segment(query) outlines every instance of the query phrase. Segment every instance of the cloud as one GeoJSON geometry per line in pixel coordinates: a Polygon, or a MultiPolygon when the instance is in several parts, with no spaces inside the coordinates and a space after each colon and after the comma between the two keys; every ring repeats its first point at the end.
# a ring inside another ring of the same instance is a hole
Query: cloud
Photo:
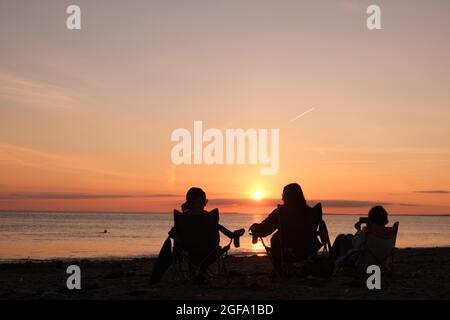
{"type": "Polygon", "coordinates": [[[97,167],[93,166],[79,158],[73,157],[69,157],[32,148],[0,142],[0,165],[14,165],[54,171],[76,173],[87,173],[91,175],[106,177],[128,179],[135,179],[144,180],[148,182],[152,182],[161,183],[161,180],[144,178],[140,175],[134,174],[129,174],[124,172],[108,170],[98,166],[97,167]]]}
{"type": "MultiPolygon", "coordinates": [[[[415,204],[401,203],[378,202],[361,200],[350,200],[340,199],[336,200],[322,199],[312,200],[308,201],[308,205],[313,205],[317,203],[321,203],[324,207],[345,208],[355,208],[372,207],[378,205],[388,206],[392,205],[403,206],[416,206],[415,204]]],[[[283,202],[279,199],[274,199],[268,198],[257,201],[252,199],[238,198],[220,198],[216,199],[210,199],[209,203],[213,205],[231,205],[254,206],[275,206],[283,202]]]]}
{"type": "Polygon", "coordinates": [[[50,200],[78,200],[101,199],[116,199],[139,198],[175,198],[180,197],[180,195],[174,194],[145,194],[141,195],[123,194],[101,194],[79,193],[69,193],[47,192],[41,193],[20,193],[0,194],[0,200],[29,200],[33,199],[50,200]]]}
{"type": "Polygon", "coordinates": [[[10,74],[0,73],[0,96],[5,100],[29,107],[71,108],[80,104],[80,100],[76,93],[69,89],[55,84],[48,83],[44,81],[25,78],[10,74]]]}
{"type": "Polygon", "coordinates": [[[450,191],[446,190],[423,190],[421,191],[414,191],[414,193],[429,194],[450,194],[450,191]]]}
{"type": "MultiPolygon", "coordinates": [[[[60,192],[30,192],[28,193],[10,193],[0,194],[0,200],[81,200],[116,199],[152,199],[172,199],[183,200],[184,195],[167,193],[151,194],[137,194],[115,193],[98,194],[94,193],[60,192]]],[[[359,200],[332,200],[323,199],[319,200],[311,200],[307,202],[310,206],[320,203],[325,207],[342,208],[359,208],[372,207],[377,205],[392,206],[390,205],[413,207],[417,204],[400,203],[378,202],[359,200]]],[[[279,199],[270,198],[262,199],[257,201],[249,198],[214,198],[209,200],[209,205],[218,206],[247,206],[270,207],[275,207],[283,202],[279,199]]],[[[166,204],[173,203],[172,200],[166,204]]]]}
{"type": "Polygon", "coordinates": [[[209,199],[209,204],[221,206],[222,205],[228,205],[249,206],[276,206],[279,202],[280,204],[280,200],[276,199],[269,199],[271,198],[262,199],[258,201],[252,199],[242,198],[218,198],[214,199],[209,199]]]}
{"type": "Polygon", "coordinates": [[[324,206],[334,207],[341,208],[356,208],[373,206],[378,205],[389,205],[386,203],[376,203],[371,201],[351,200],[314,200],[308,202],[311,204],[320,202],[324,206]]]}

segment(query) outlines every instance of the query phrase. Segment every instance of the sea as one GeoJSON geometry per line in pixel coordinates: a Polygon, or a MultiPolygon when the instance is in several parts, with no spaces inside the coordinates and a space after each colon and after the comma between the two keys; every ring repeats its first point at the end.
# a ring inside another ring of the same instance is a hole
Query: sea
{"type": "MultiPolygon", "coordinates": [[[[60,212],[0,212],[0,261],[67,259],[81,259],[86,258],[93,259],[147,257],[156,256],[166,238],[168,232],[173,225],[173,215],[169,213],[92,213],[84,212],[80,213],[60,212]]],[[[390,216],[390,224],[399,221],[399,232],[397,240],[397,247],[401,248],[412,247],[441,247],[450,246],[450,216],[390,216]]],[[[332,242],[339,233],[354,233],[354,225],[360,216],[350,215],[324,215],[332,242]]],[[[234,213],[223,213],[220,217],[221,224],[231,230],[242,228],[248,229],[251,224],[262,221],[266,215],[256,214],[234,213]]],[[[246,233],[241,239],[240,248],[232,248],[229,254],[244,255],[262,254],[265,250],[261,243],[252,244],[251,236],[246,233]]],[[[226,244],[226,238],[222,235],[221,243],[226,244]]]]}

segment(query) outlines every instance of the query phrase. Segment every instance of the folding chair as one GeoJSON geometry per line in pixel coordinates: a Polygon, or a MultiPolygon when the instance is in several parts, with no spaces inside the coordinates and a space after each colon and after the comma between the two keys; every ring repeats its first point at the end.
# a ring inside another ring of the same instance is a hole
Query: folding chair
{"type": "Polygon", "coordinates": [[[370,265],[377,265],[385,272],[392,275],[396,240],[398,232],[399,222],[395,222],[392,227],[386,227],[377,225],[369,222],[366,228],[367,231],[364,243],[362,249],[358,250],[355,265],[357,268],[364,271],[370,265]]]}
{"type": "Polygon", "coordinates": [[[200,276],[212,276],[226,273],[226,268],[224,258],[230,249],[233,238],[229,242],[225,247],[220,247],[220,237],[218,229],[219,223],[219,211],[215,209],[209,213],[191,214],[187,214],[174,210],[174,225],[175,231],[173,251],[173,260],[174,264],[182,278],[188,280],[200,276]],[[212,266],[217,263],[217,272],[213,271],[212,266]]]}
{"type": "Polygon", "coordinates": [[[301,262],[315,260],[319,257],[324,258],[328,256],[331,245],[326,224],[323,218],[321,202],[309,210],[309,215],[306,219],[300,215],[289,215],[288,217],[286,212],[280,211],[278,231],[273,237],[280,237],[281,254],[279,263],[275,261],[272,248],[266,245],[263,238],[260,238],[265,249],[268,255],[271,259],[276,273],[280,276],[289,276],[292,272],[294,264],[301,262]],[[299,227],[305,229],[299,232],[299,227]]]}

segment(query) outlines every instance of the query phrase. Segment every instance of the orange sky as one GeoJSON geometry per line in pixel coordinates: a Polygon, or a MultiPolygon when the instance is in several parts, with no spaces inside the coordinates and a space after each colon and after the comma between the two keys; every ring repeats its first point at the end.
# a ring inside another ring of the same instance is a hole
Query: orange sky
{"type": "Polygon", "coordinates": [[[365,10],[371,2],[351,0],[306,4],[296,1],[240,1],[146,2],[76,1],[82,9],[82,31],[70,31],[65,28],[65,1],[7,1],[0,5],[0,210],[141,211],[168,211],[180,205],[184,194],[190,186],[200,186],[207,192],[211,204],[229,212],[266,212],[276,203],[285,184],[299,182],[311,203],[321,201],[326,212],[365,213],[371,205],[383,204],[393,213],[416,214],[450,214],[450,43],[448,39],[450,2],[430,3],[419,1],[378,1],[382,9],[383,30],[369,31],[365,26],[365,10]],[[171,161],[171,132],[178,127],[192,129],[194,120],[202,120],[206,128],[276,128],[280,130],[280,167],[277,175],[260,176],[260,165],[174,165],[171,161]],[[260,191],[267,200],[260,202],[252,200],[254,191],[260,191]],[[307,114],[294,121],[295,117],[309,110],[307,114]]]}

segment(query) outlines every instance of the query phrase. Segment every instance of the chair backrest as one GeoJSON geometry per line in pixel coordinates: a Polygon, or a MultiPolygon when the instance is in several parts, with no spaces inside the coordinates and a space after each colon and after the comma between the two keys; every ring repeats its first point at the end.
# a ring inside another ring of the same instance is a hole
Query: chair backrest
{"type": "Polygon", "coordinates": [[[322,210],[320,202],[319,204],[312,208],[308,208],[297,211],[281,206],[280,209],[279,233],[280,231],[281,244],[284,249],[292,249],[296,251],[301,255],[306,256],[314,255],[321,246],[320,242],[317,237],[317,232],[322,221],[322,210]]]}
{"type": "Polygon", "coordinates": [[[323,253],[328,253],[331,249],[331,244],[327,227],[325,222],[323,219],[322,207],[321,203],[319,203],[314,207],[312,208],[318,222],[317,229],[317,235],[319,238],[321,246],[323,249],[323,253]]]}
{"type": "Polygon", "coordinates": [[[360,259],[359,264],[364,264],[364,266],[371,265],[369,264],[383,265],[386,259],[391,255],[393,250],[395,246],[398,230],[399,222],[394,223],[393,227],[386,227],[377,225],[369,222],[367,226],[367,232],[365,241],[363,249],[363,255],[360,259]]]}
{"type": "Polygon", "coordinates": [[[184,213],[174,209],[175,242],[175,247],[188,252],[191,254],[208,254],[219,247],[220,243],[220,239],[218,227],[219,223],[219,213],[216,208],[212,211],[207,213],[184,213]]]}

